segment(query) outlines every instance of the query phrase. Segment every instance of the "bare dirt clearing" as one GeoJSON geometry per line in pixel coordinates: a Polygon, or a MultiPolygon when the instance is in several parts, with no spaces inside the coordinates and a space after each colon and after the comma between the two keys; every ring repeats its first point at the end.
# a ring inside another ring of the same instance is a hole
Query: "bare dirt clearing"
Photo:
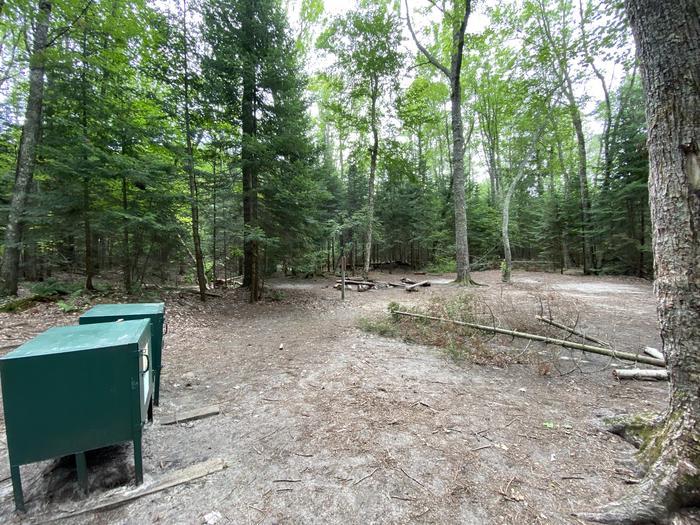
{"type": "MultiPolygon", "coordinates": [[[[668,397],[666,383],[615,382],[603,358],[588,355],[580,373],[542,376],[530,365],[513,365],[503,368],[454,362],[442,350],[369,335],[357,329],[358,319],[382,314],[391,300],[414,305],[464,292],[451,284],[436,285],[411,294],[399,289],[347,293],[343,304],[331,278],[268,282],[275,300],[249,306],[242,292],[232,291],[201,306],[193,296],[167,298],[169,333],[166,337],[161,406],[156,409],[156,421],[144,433],[144,467],[147,483],[172,470],[212,458],[225,458],[227,470],[114,509],[64,520],[73,523],[204,523],[206,515],[221,516],[219,523],[579,523],[570,514],[614,499],[628,489],[634,448],[602,429],[601,417],[615,414],[662,410],[668,397]],[[158,418],[180,409],[219,404],[223,412],[217,416],[172,426],[159,426],[158,418]]],[[[659,347],[651,283],[632,279],[587,277],[517,272],[512,286],[501,286],[497,272],[475,273],[476,281],[490,285],[471,290],[485,301],[507,300],[530,306],[535,314],[541,294],[556,293],[570,297],[581,309],[581,327],[621,348],[636,351],[646,345],[659,347]]],[[[87,504],[77,495],[70,463],[47,462],[22,468],[28,512],[26,518],[56,516],[87,504]]],[[[124,447],[107,456],[87,458],[93,499],[119,482],[133,483],[130,449],[124,447]]],[[[36,331],[49,325],[75,323],[75,315],[62,314],[52,305],[41,305],[22,314],[0,314],[0,337],[8,338],[17,322],[36,331]]],[[[0,522],[23,521],[13,510],[10,482],[0,484],[0,522]]],[[[522,348],[523,343],[502,338],[491,343],[522,348]]],[[[3,445],[0,478],[7,472],[7,460],[3,445]]],[[[402,275],[377,274],[377,279],[397,281],[402,275]]],[[[428,276],[424,279],[447,280],[449,276],[428,276]]]]}

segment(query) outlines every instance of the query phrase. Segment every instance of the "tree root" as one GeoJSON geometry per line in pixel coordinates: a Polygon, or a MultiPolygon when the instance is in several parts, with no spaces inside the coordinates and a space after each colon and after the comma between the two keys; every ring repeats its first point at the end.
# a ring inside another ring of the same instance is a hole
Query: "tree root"
{"type": "Polygon", "coordinates": [[[488,285],[476,282],[470,277],[465,278],[467,279],[455,279],[454,283],[455,283],[461,286],[473,286],[488,287],[488,285]]]}
{"type": "Polygon", "coordinates": [[[579,513],[574,516],[593,522],[620,525],[628,525],[680,523],[689,522],[678,512],[697,507],[700,503],[700,462],[698,462],[698,443],[696,434],[692,420],[687,420],[678,412],[670,411],[660,426],[660,418],[639,417],[635,418],[622,418],[613,423],[609,429],[633,443],[641,438],[640,451],[640,458],[648,464],[648,470],[644,479],[620,500],[609,504],[593,512],[579,513]]]}
{"type": "Polygon", "coordinates": [[[643,448],[650,440],[656,430],[660,427],[663,422],[663,415],[648,413],[647,414],[631,415],[623,415],[605,419],[606,431],[619,436],[623,439],[639,449],[643,448]]]}

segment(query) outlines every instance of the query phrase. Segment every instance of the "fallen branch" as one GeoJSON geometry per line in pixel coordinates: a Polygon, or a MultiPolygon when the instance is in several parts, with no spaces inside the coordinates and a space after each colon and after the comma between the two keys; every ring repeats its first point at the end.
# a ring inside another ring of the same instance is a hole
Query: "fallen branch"
{"type": "Polygon", "coordinates": [[[588,352],[602,355],[615,357],[619,359],[647,364],[664,368],[666,364],[664,361],[647,356],[618,351],[606,348],[596,347],[589,345],[551,338],[543,336],[499,328],[494,326],[487,326],[471,323],[400,311],[394,311],[393,314],[417,318],[427,319],[441,322],[445,322],[489,332],[523,338],[580,350],[588,352]]]}
{"type": "Polygon", "coordinates": [[[545,317],[539,316],[535,317],[540,321],[546,323],[561,329],[567,331],[584,339],[595,343],[601,346],[606,347],[611,347],[611,344],[580,332],[571,327],[566,326],[551,319],[545,317]]]}
{"type": "MultiPolygon", "coordinates": [[[[350,279],[346,279],[344,284],[359,285],[373,287],[374,287],[378,284],[372,281],[358,280],[350,279]]],[[[339,279],[335,282],[338,284],[342,284],[342,281],[343,280],[339,279]]]]}
{"type": "Polygon", "coordinates": [[[171,425],[183,422],[201,419],[220,414],[220,409],[218,405],[214,405],[212,406],[208,406],[191,410],[180,413],[175,413],[174,415],[166,416],[160,420],[160,425],[171,425]]]}
{"type": "Polygon", "coordinates": [[[664,360],[665,362],[665,357],[663,353],[657,349],[652,347],[645,347],[643,352],[657,359],[664,360]]]}
{"type": "Polygon", "coordinates": [[[407,292],[410,292],[415,290],[419,287],[428,287],[431,285],[430,281],[422,281],[417,283],[408,285],[405,288],[407,292]]]}
{"type": "Polygon", "coordinates": [[[146,496],[189,482],[222,470],[228,467],[224,459],[216,458],[187,467],[167,474],[157,481],[150,485],[143,484],[128,492],[103,499],[85,508],[59,515],[54,514],[42,517],[37,521],[42,523],[53,522],[89,513],[107,510],[125,504],[142,497],[146,496]]]}
{"type": "Polygon", "coordinates": [[[628,379],[645,380],[643,379],[658,380],[668,380],[669,376],[667,370],[645,369],[615,369],[613,372],[614,377],[621,380],[628,379]]]}

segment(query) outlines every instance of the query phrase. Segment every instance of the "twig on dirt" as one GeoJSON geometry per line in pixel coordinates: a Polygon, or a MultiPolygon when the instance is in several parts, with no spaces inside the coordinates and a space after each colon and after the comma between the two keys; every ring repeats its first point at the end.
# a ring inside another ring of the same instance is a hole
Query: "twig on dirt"
{"type": "Polygon", "coordinates": [[[410,406],[412,407],[414,406],[421,405],[435,412],[437,412],[439,411],[433,408],[433,407],[426,403],[421,401],[416,401],[410,406]]]}
{"type": "Polygon", "coordinates": [[[313,454],[296,453],[295,451],[294,455],[301,457],[313,457],[313,454]]]}
{"type": "Polygon", "coordinates": [[[260,440],[263,440],[286,428],[285,426],[282,426],[260,438],[260,440]]]}
{"type": "Polygon", "coordinates": [[[300,479],[276,479],[272,481],[273,483],[284,482],[294,483],[303,481],[300,479]]]}
{"type": "Polygon", "coordinates": [[[416,501],[416,498],[404,497],[400,496],[390,495],[390,498],[399,500],[408,501],[416,501]]]}
{"type": "Polygon", "coordinates": [[[286,492],[294,490],[291,488],[282,488],[280,489],[276,489],[276,492],[286,492]]]}
{"type": "Polygon", "coordinates": [[[516,480],[516,476],[513,476],[507,484],[505,488],[506,489],[500,489],[499,492],[505,499],[512,501],[520,501],[522,500],[515,497],[513,497],[510,493],[510,487],[512,483],[516,480]]]}
{"type": "Polygon", "coordinates": [[[277,399],[265,398],[261,398],[262,400],[270,402],[279,402],[283,400],[277,399]]]}
{"type": "Polygon", "coordinates": [[[353,482],[353,486],[355,486],[359,484],[363,481],[369,478],[375,474],[378,469],[379,471],[379,467],[377,467],[369,474],[363,477],[354,483],[353,482]]]}
{"type": "Polygon", "coordinates": [[[249,507],[261,513],[265,514],[266,511],[260,509],[254,506],[255,505],[248,504],[248,508],[249,507]]]}
{"type": "Polygon", "coordinates": [[[431,490],[418,480],[409,475],[402,467],[398,467],[404,475],[422,487],[427,491],[432,494],[433,494],[431,490]]]}
{"type": "Polygon", "coordinates": [[[503,428],[507,428],[515,422],[520,419],[520,416],[513,418],[512,420],[507,423],[506,424],[503,428]]]}
{"type": "Polygon", "coordinates": [[[563,476],[559,479],[564,480],[584,480],[585,478],[581,476],[571,475],[573,476],[563,476]]]}
{"type": "Polygon", "coordinates": [[[490,444],[486,445],[484,445],[479,447],[473,448],[468,451],[473,452],[474,452],[485,449],[491,448],[494,446],[490,444]]]}

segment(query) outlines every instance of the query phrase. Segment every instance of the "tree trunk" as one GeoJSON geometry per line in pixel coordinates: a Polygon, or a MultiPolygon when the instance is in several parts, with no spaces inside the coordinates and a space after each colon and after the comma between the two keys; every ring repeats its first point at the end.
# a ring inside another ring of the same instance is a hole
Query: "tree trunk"
{"type": "Polygon", "coordinates": [[[545,124],[543,124],[534,135],[530,144],[524,155],[516,167],[514,179],[509,186],[503,200],[502,213],[502,238],[504,254],[504,267],[502,270],[502,281],[506,283],[510,283],[512,271],[512,257],[509,236],[509,216],[510,204],[514,193],[517,186],[525,176],[525,166],[530,157],[536,150],[537,143],[545,128],[545,124]]]}
{"type": "Polygon", "coordinates": [[[378,80],[375,76],[371,81],[370,94],[371,92],[371,100],[370,121],[373,142],[370,151],[370,171],[368,187],[367,218],[367,229],[364,252],[364,263],[363,274],[366,279],[369,272],[371,260],[374,211],[374,191],[378,150],[378,131],[376,105],[379,94],[379,89],[378,80]]]}
{"type": "Polygon", "coordinates": [[[580,112],[573,96],[573,91],[571,91],[570,104],[570,110],[577,139],[578,155],[578,175],[579,183],[583,249],[583,271],[585,275],[591,274],[592,266],[592,249],[590,235],[590,205],[588,189],[587,172],[587,158],[585,138],[580,112]]]}
{"type": "Polygon", "coordinates": [[[128,209],[128,182],[126,176],[122,174],[122,208],[125,215],[123,222],[123,242],[124,244],[122,258],[123,283],[125,292],[128,294],[132,294],[131,264],[131,260],[129,240],[129,220],[126,216],[128,209]]]}
{"type": "Polygon", "coordinates": [[[588,39],[586,27],[586,14],[583,4],[583,0],[579,0],[579,16],[582,44],[586,62],[591,68],[600,83],[604,96],[604,124],[601,142],[603,177],[604,184],[607,184],[610,178],[612,170],[612,159],[610,153],[610,144],[612,121],[612,108],[608,84],[604,76],[591,54],[588,45],[588,39]]]}
{"type": "Polygon", "coordinates": [[[216,168],[217,164],[216,162],[217,158],[215,153],[214,159],[212,161],[212,176],[213,180],[212,189],[212,206],[213,210],[212,225],[212,280],[215,284],[217,280],[217,187],[218,185],[216,168]]]}
{"type": "Polygon", "coordinates": [[[17,162],[16,173],[5,236],[4,253],[2,268],[2,293],[9,295],[17,295],[19,273],[19,261],[22,239],[22,224],[28,197],[33,178],[37,146],[40,139],[43,98],[44,96],[45,54],[48,38],[48,29],[52,6],[51,2],[40,0],[38,4],[38,12],[34,34],[33,48],[30,58],[29,91],[17,162]]]}
{"type": "MultiPolygon", "coordinates": [[[[243,85],[241,102],[242,106],[241,120],[242,138],[241,157],[242,163],[243,197],[244,247],[243,287],[250,287],[251,293],[250,298],[251,302],[257,301],[257,282],[258,278],[257,249],[256,242],[249,237],[257,224],[257,177],[255,163],[254,144],[256,132],[255,104],[256,84],[256,65],[251,56],[244,66],[242,78],[243,85]]],[[[252,6],[250,2],[246,2],[247,15],[252,19],[254,15],[252,6]]]]}
{"type": "Polygon", "coordinates": [[[206,281],[200,235],[199,222],[199,211],[197,181],[194,165],[190,108],[188,45],[187,32],[187,7],[186,0],[183,0],[182,27],[183,51],[183,78],[184,116],[186,143],[186,155],[185,166],[188,176],[194,250],[195,264],[200,297],[203,303],[206,299],[206,281]]]}
{"type": "Polygon", "coordinates": [[[90,217],[90,202],[89,181],[86,176],[83,181],[83,213],[84,217],[85,253],[84,259],[85,263],[85,270],[86,274],[85,279],[85,290],[94,290],[93,278],[94,276],[94,270],[92,237],[92,233],[90,217]]]}
{"type": "Polygon", "coordinates": [[[452,65],[451,92],[452,129],[453,141],[453,185],[452,190],[454,207],[457,275],[456,281],[467,285],[470,281],[470,274],[468,240],[467,212],[466,195],[465,191],[466,181],[464,169],[464,148],[463,125],[461,111],[461,84],[460,80],[461,62],[461,48],[458,61],[453,55],[452,65]]]}
{"type": "Polygon", "coordinates": [[[593,263],[590,235],[590,204],[588,192],[587,169],[587,157],[585,137],[581,115],[575,96],[569,69],[567,54],[568,49],[560,49],[551,31],[544,2],[540,0],[540,19],[542,28],[553,53],[551,62],[562,85],[563,91],[569,104],[569,109],[577,141],[578,159],[578,174],[580,195],[581,221],[581,232],[583,244],[583,266],[584,274],[589,274],[593,263]]]}
{"type": "Polygon", "coordinates": [[[457,282],[461,284],[471,284],[469,259],[466,192],[465,194],[466,179],[464,168],[464,152],[465,148],[461,101],[461,74],[466,27],[471,11],[471,1],[467,0],[463,3],[458,0],[453,0],[454,15],[463,10],[463,15],[455,18],[453,28],[450,69],[441,63],[418,41],[411,24],[407,0],[406,1],[407,21],[409,30],[418,48],[428,61],[448,78],[450,85],[451,113],[452,151],[451,167],[452,171],[452,194],[454,206],[457,282]]]}
{"type": "Polygon", "coordinates": [[[635,39],[645,88],[650,174],[649,189],[656,277],[655,290],[663,350],[669,366],[671,398],[664,420],[643,451],[644,458],[650,466],[645,478],[622,500],[584,517],[606,523],[630,523],[665,522],[674,511],[700,505],[700,332],[700,91],[697,74],[700,70],[700,0],[679,0],[675,2],[659,2],[655,0],[626,0],[625,4],[635,39]]]}
{"type": "Polygon", "coordinates": [[[509,236],[509,212],[512,196],[517,185],[525,174],[521,172],[515,176],[517,177],[511,182],[503,202],[502,217],[502,239],[504,254],[504,266],[502,270],[502,281],[510,284],[512,271],[512,257],[509,236]]]}
{"type": "Polygon", "coordinates": [[[86,75],[88,51],[87,50],[87,31],[84,27],[82,39],[81,95],[81,124],[84,144],[82,149],[83,191],[83,203],[84,243],[85,253],[84,257],[85,267],[85,290],[94,290],[93,280],[94,272],[92,237],[90,214],[90,183],[88,163],[87,146],[89,142],[88,133],[88,120],[87,81],[86,75]]]}

